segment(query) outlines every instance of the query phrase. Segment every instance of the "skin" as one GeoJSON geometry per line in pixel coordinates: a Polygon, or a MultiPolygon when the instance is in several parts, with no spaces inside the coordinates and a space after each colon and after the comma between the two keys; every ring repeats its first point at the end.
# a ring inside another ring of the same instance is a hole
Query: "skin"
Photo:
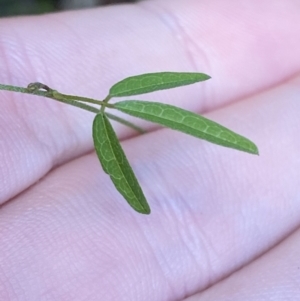
{"type": "Polygon", "coordinates": [[[169,103],[200,113],[253,140],[259,147],[260,157],[228,149],[141,121],[137,123],[148,129],[148,134],[136,137],[133,131],[118,124],[114,126],[152,209],[151,216],[138,215],[123,200],[102,170],[93,149],[91,134],[92,114],[47,99],[1,91],[0,138],[0,300],[152,300],[296,300],[300,294],[300,230],[300,139],[299,96],[300,78],[299,1],[254,0],[250,1],[184,0],[144,1],[135,5],[118,6],[32,17],[0,19],[0,83],[26,86],[30,82],[42,82],[59,91],[101,99],[105,97],[109,86],[127,76],[154,71],[199,71],[211,75],[212,79],[204,83],[135,98],[169,103]]]}

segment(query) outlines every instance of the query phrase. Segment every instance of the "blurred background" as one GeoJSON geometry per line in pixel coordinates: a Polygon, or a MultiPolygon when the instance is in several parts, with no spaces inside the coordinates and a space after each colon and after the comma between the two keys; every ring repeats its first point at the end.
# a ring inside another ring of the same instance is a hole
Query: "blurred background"
{"type": "Polygon", "coordinates": [[[56,11],[64,10],[85,8],[103,5],[113,4],[120,3],[124,3],[135,2],[135,0],[0,0],[0,17],[16,15],[38,14],[56,11]]]}

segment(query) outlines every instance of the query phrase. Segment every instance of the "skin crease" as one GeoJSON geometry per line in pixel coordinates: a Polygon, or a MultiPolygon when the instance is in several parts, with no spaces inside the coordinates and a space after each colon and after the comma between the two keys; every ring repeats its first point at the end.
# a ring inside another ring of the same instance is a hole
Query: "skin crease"
{"type": "Polygon", "coordinates": [[[0,83],[26,86],[30,82],[40,81],[59,91],[102,99],[113,83],[130,75],[159,71],[200,71],[213,77],[205,83],[143,96],[139,99],[162,101],[200,113],[253,140],[259,147],[260,157],[217,146],[174,131],[139,122],[151,132],[138,137],[129,129],[115,123],[115,128],[152,209],[151,216],[140,215],[133,211],[120,196],[102,170],[92,147],[91,132],[92,114],[47,99],[1,91],[0,130],[0,281],[0,300],[160,300],[296,300],[299,295],[299,271],[300,179],[299,104],[300,80],[299,1],[275,1],[159,0],[127,5],[32,17],[0,19],[0,83]]]}

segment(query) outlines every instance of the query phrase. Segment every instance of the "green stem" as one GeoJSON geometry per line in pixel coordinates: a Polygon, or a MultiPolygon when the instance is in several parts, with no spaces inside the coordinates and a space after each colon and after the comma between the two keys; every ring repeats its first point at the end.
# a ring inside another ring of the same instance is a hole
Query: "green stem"
{"type": "Polygon", "coordinates": [[[110,119],[120,123],[137,131],[142,134],[146,133],[146,130],[122,118],[117,116],[110,113],[105,112],[106,116],[110,119]]]}
{"type": "Polygon", "coordinates": [[[110,104],[107,104],[104,99],[104,101],[101,101],[85,97],[73,95],[64,94],[60,93],[55,90],[52,90],[53,96],[56,99],[62,98],[64,99],[75,100],[90,103],[96,104],[102,106],[104,105],[105,107],[114,108],[114,105],[110,104]]]}
{"type": "MultiPolygon", "coordinates": [[[[28,94],[33,95],[41,96],[55,100],[73,106],[77,107],[96,114],[99,113],[99,109],[81,102],[79,101],[86,102],[101,105],[102,108],[106,106],[111,108],[115,108],[113,104],[108,104],[107,102],[110,98],[108,95],[103,101],[99,101],[92,99],[84,97],[63,94],[51,89],[47,86],[39,83],[32,83],[34,84],[29,84],[27,88],[24,88],[16,86],[6,85],[0,84],[0,90],[3,90],[28,94]],[[47,89],[44,91],[39,89],[47,89]]],[[[120,123],[133,129],[141,133],[145,133],[145,130],[126,120],[122,118],[109,113],[105,113],[110,119],[120,123]]]]}
{"type": "MultiPolygon", "coordinates": [[[[33,92],[29,92],[27,88],[24,88],[16,86],[6,85],[0,84],[0,90],[5,90],[10,91],[23,93],[30,94],[34,94],[33,92]]],[[[47,92],[43,91],[34,91],[36,92],[40,92],[40,94],[38,93],[37,95],[45,96],[43,95],[47,92]]]]}
{"type": "Polygon", "coordinates": [[[109,95],[107,95],[105,99],[102,101],[107,104],[108,102],[112,97],[109,95]]]}
{"type": "Polygon", "coordinates": [[[26,88],[19,87],[15,86],[7,85],[0,84],[0,90],[4,90],[9,91],[23,93],[33,95],[42,96],[44,97],[53,99],[63,103],[65,103],[94,113],[98,113],[99,109],[71,99],[57,98],[54,97],[52,91],[47,91],[35,90],[31,91],[26,88]]]}
{"type": "Polygon", "coordinates": [[[54,98],[50,96],[44,96],[53,99],[60,102],[74,106],[96,114],[99,112],[99,109],[80,102],[75,100],[69,99],[60,99],[54,98]]]}

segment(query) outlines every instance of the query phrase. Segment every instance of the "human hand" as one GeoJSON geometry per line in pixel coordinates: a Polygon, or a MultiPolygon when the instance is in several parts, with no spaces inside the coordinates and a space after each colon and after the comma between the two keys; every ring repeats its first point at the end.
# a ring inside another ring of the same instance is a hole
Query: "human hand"
{"type": "Polygon", "coordinates": [[[141,122],[151,133],[133,138],[131,131],[117,124],[116,130],[152,209],[150,216],[138,215],[124,201],[101,168],[92,146],[91,131],[92,114],[49,100],[1,92],[0,131],[0,229],[0,300],[184,300],[232,300],[295,299],[299,292],[299,235],[300,213],[299,190],[300,167],[299,154],[299,91],[300,43],[298,37],[300,26],[298,1],[284,1],[279,4],[269,0],[245,2],[235,1],[144,1],[136,5],[120,6],[26,18],[4,19],[0,21],[0,83],[19,84],[15,78],[22,78],[22,85],[39,80],[63,92],[102,98],[111,84],[127,76],[148,72],[167,71],[200,71],[213,76],[210,81],[194,86],[147,95],[142,98],[174,104],[206,115],[254,141],[261,151],[259,157],[224,148],[166,129],[159,129],[141,122]]]}

